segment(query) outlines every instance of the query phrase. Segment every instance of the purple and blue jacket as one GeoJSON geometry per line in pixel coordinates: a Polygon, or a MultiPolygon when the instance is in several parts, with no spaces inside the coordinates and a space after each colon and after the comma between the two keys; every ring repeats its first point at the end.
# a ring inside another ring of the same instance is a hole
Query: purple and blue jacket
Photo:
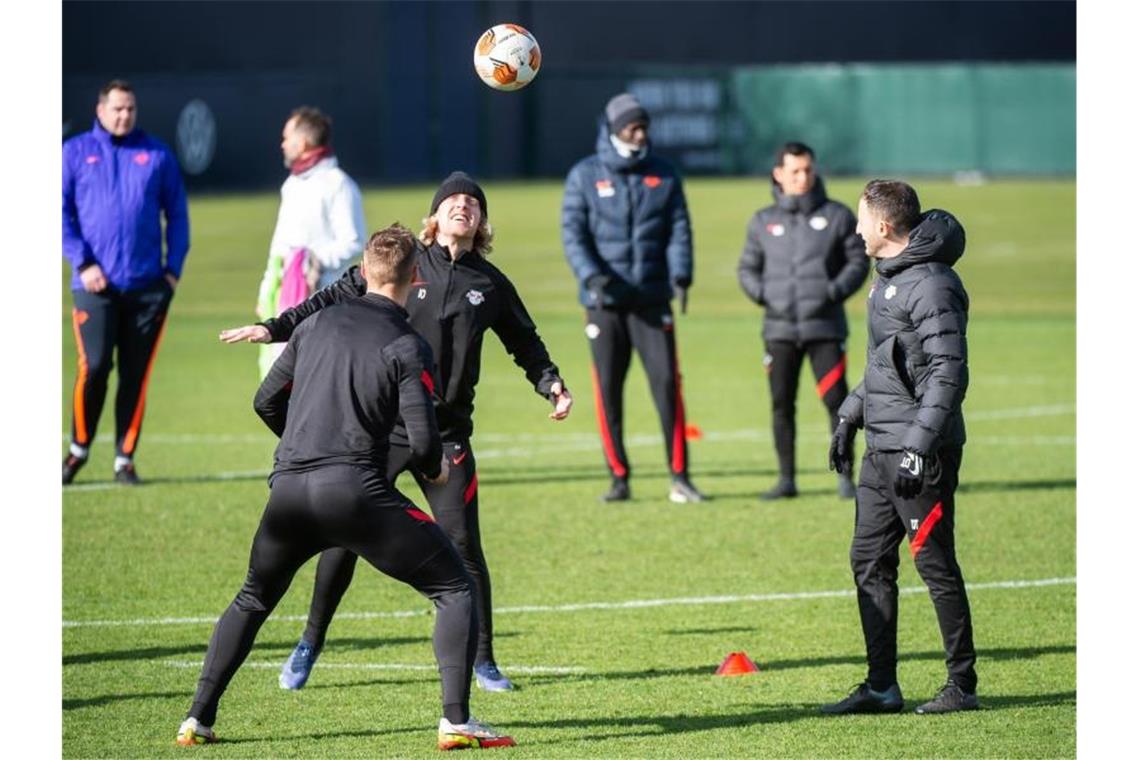
{"type": "Polygon", "coordinates": [[[93,128],[66,141],[63,146],[63,199],[62,209],[63,255],[72,265],[72,290],[82,290],[79,271],[97,263],[112,287],[121,291],[145,288],[169,272],[179,279],[189,247],[189,224],[186,197],[176,157],[165,144],[137,129],[116,142],[96,119],[93,128]],[[165,216],[166,257],[163,261],[160,209],[165,216]]]}

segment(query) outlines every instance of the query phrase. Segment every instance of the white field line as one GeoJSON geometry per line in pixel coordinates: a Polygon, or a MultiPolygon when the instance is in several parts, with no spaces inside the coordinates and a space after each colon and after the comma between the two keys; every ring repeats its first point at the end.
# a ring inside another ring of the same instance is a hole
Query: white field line
{"type": "MultiPolygon", "coordinates": [[[[271,444],[275,439],[268,433],[229,434],[207,433],[147,433],[145,439],[150,444],[187,445],[216,444],[271,444]]],[[[479,443],[549,443],[564,447],[578,444],[596,446],[597,434],[592,433],[555,433],[533,434],[482,433],[475,437],[479,443]]],[[[971,412],[966,413],[967,422],[1051,416],[1062,416],[1075,413],[1076,407],[1072,403],[971,412]]],[[[749,428],[735,431],[712,431],[703,433],[703,441],[770,440],[770,431],[749,428]]],[[[627,444],[640,445],[659,445],[662,439],[660,433],[640,433],[627,436],[627,444]]],[[[96,443],[111,443],[114,439],[109,433],[96,436],[96,443]]],[[[805,425],[802,429],[811,432],[823,432],[822,425],[805,425]]],[[[69,441],[69,434],[61,434],[61,440],[69,441]]],[[[509,451],[531,451],[520,447],[509,451]]],[[[485,450],[480,456],[488,456],[485,450]]]]}
{"type": "MultiPolygon", "coordinates": [[[[613,602],[590,602],[555,605],[530,605],[495,608],[494,614],[562,613],[592,610],[625,610],[663,607],[808,600],[851,597],[855,595],[853,588],[844,590],[690,597],[632,600],[613,602]]],[[[214,616],[64,621],[63,628],[132,626],[139,627],[216,623],[218,618],[214,616]]],[[[1035,588],[1076,584],[1076,577],[1056,577],[1036,580],[1012,580],[966,584],[969,591],[1035,588]]],[[[430,615],[430,607],[426,609],[383,612],[344,612],[336,614],[338,620],[360,620],[415,617],[430,615]]],[[[268,622],[302,622],[308,618],[304,615],[271,616],[268,622]]],[[[899,588],[899,593],[905,595],[927,593],[925,586],[899,588]]]]}
{"type": "MultiPolygon", "coordinates": [[[[414,671],[438,672],[438,665],[393,663],[339,663],[322,660],[321,669],[414,671]]],[[[512,673],[535,674],[580,674],[588,672],[586,668],[577,666],[529,666],[512,664],[501,666],[512,673]]],[[[194,669],[202,668],[202,660],[168,660],[161,663],[166,666],[178,668],[194,669]]],[[[282,666],[280,661],[247,661],[242,664],[242,668],[249,668],[279,670],[282,666]]]]}

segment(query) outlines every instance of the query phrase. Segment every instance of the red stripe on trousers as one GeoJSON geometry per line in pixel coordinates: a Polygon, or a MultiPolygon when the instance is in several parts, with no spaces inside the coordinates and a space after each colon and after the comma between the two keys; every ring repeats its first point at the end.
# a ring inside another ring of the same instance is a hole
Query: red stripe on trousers
{"type": "Polygon", "coordinates": [[[910,550],[913,559],[915,558],[923,546],[929,534],[933,529],[936,524],[942,517],[942,503],[938,501],[927,516],[917,531],[914,538],[911,543],[910,550]]]}
{"type": "Polygon", "coordinates": [[[471,502],[476,494],[477,488],[477,473],[474,473],[471,481],[466,488],[463,495],[465,506],[471,502]]]}
{"type": "Polygon", "coordinates": [[[845,370],[846,358],[845,354],[842,354],[839,362],[820,379],[817,384],[817,394],[822,399],[843,376],[845,370]]]}
{"type": "Polygon", "coordinates": [[[417,508],[413,507],[411,508],[405,508],[405,512],[414,519],[424,522],[432,523],[434,522],[433,518],[417,508]]]}
{"type": "Polygon", "coordinates": [[[605,414],[605,409],[596,365],[592,365],[591,368],[597,418],[603,446],[604,453],[611,469],[616,477],[626,478],[627,471],[624,465],[618,460],[614,446],[611,434],[605,414]]]}
{"type": "Polygon", "coordinates": [[[673,432],[672,461],[672,472],[676,475],[684,474],[688,468],[685,456],[685,414],[681,384],[681,376],[679,368],[679,359],[676,355],[676,350],[674,346],[675,388],[675,420],[673,432]]]}

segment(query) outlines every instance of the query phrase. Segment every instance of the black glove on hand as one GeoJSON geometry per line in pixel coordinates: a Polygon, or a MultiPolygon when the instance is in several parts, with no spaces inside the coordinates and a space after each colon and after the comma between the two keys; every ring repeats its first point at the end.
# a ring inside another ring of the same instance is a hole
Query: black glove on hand
{"type": "Polygon", "coordinates": [[[629,286],[620,278],[602,274],[597,274],[588,278],[585,283],[587,290],[591,296],[592,306],[599,308],[620,308],[627,305],[631,298],[632,292],[629,286]]]}
{"type": "Polygon", "coordinates": [[[923,478],[926,462],[923,456],[914,452],[904,451],[895,475],[894,490],[899,497],[906,499],[912,499],[919,494],[923,486],[923,478]]]}
{"type": "Polygon", "coordinates": [[[844,418],[841,418],[832,437],[828,455],[829,469],[833,470],[845,475],[852,475],[854,454],[853,445],[857,430],[855,426],[844,418]]]}

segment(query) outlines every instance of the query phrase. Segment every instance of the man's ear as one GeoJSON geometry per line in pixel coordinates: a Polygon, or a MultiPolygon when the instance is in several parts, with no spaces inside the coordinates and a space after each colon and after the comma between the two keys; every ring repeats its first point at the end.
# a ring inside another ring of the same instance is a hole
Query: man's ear
{"type": "Polygon", "coordinates": [[[783,183],[783,174],[784,174],[782,166],[777,166],[772,169],[772,177],[776,183],[782,187],[783,183]]]}
{"type": "Polygon", "coordinates": [[[362,256],[360,261],[359,268],[360,274],[362,278],[364,278],[367,283],[368,278],[368,274],[366,262],[366,258],[362,256]]]}

